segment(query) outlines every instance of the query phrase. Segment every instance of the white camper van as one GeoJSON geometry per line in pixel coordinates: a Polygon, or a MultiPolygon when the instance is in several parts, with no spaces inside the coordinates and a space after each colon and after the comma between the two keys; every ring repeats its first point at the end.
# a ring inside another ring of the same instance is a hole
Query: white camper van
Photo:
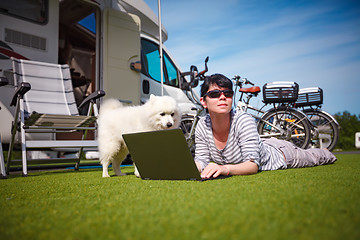
{"type": "MultiPolygon", "coordinates": [[[[13,57],[53,63],[68,64],[71,69],[71,74],[78,104],[90,93],[102,88],[106,93],[105,98],[116,98],[125,103],[137,105],[145,102],[151,94],[161,95],[160,74],[159,41],[159,30],[155,13],[142,0],[13,0],[11,1],[0,1],[0,76],[5,76],[9,81],[9,85],[0,87],[0,131],[3,143],[9,143],[11,124],[15,110],[9,106],[14,92],[14,83],[12,79],[10,58],[13,57]]],[[[184,114],[192,116],[194,106],[189,93],[184,87],[186,83],[177,65],[166,49],[164,49],[163,66],[163,74],[164,94],[174,97],[178,102],[184,114]]],[[[163,42],[167,40],[167,32],[163,26],[162,31],[163,42]]]]}

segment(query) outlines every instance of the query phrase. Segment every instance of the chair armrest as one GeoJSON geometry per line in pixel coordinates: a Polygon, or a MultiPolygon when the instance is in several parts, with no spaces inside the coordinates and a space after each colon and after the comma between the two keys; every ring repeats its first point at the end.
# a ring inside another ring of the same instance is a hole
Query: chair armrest
{"type": "Polygon", "coordinates": [[[95,100],[104,96],[105,96],[105,92],[103,90],[99,90],[92,93],[92,94],[85,98],[79,106],[78,109],[81,109],[86,103],[95,101],[95,100]]]}
{"type": "Polygon", "coordinates": [[[10,106],[16,106],[17,99],[20,97],[21,98],[23,98],[24,94],[30,90],[31,88],[31,87],[30,83],[24,82],[21,83],[21,84],[16,90],[12,100],[10,104],[10,106]]]}
{"type": "Polygon", "coordinates": [[[5,77],[0,77],[0,87],[3,86],[10,84],[9,83],[8,79],[5,77]]]}

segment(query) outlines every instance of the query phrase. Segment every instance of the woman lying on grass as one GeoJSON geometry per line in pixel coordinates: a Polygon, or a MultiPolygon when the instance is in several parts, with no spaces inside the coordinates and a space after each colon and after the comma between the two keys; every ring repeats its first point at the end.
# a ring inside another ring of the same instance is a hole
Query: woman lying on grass
{"type": "Polygon", "coordinates": [[[201,96],[200,100],[204,108],[208,109],[208,114],[200,120],[196,128],[195,141],[196,145],[195,156],[195,161],[202,178],[216,177],[220,175],[243,175],[254,174],[259,171],[292,168],[308,167],[333,163],[338,159],[327,149],[309,149],[305,150],[297,147],[288,141],[273,138],[261,140],[254,120],[248,113],[232,110],[233,98],[232,82],[227,78],[220,74],[215,74],[206,78],[201,88],[201,96]]]}

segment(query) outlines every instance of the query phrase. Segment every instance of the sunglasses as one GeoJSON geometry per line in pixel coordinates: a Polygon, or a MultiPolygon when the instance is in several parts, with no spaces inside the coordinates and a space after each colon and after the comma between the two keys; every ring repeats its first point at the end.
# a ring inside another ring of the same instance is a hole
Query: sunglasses
{"type": "Polygon", "coordinates": [[[225,90],[215,90],[207,92],[204,96],[204,97],[208,96],[210,98],[219,98],[221,95],[222,92],[226,98],[232,98],[234,94],[235,93],[231,90],[227,89],[225,90]]]}

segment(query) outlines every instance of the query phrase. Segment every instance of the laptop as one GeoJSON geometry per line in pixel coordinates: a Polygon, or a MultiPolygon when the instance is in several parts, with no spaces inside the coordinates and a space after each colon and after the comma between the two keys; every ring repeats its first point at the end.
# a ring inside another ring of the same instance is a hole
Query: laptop
{"type": "Polygon", "coordinates": [[[170,129],[172,130],[167,130],[122,134],[132,158],[143,180],[195,180],[202,181],[202,179],[194,161],[193,157],[189,149],[183,133],[181,129],[170,129]]]}

